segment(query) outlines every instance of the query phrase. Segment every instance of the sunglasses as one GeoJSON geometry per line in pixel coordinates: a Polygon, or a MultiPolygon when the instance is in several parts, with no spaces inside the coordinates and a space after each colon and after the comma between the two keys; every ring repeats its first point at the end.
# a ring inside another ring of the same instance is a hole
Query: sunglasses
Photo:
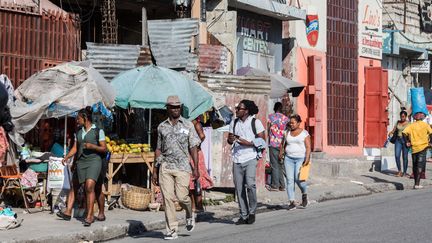
{"type": "Polygon", "coordinates": [[[180,106],[174,106],[168,105],[167,108],[170,109],[179,109],[182,107],[180,106]]]}
{"type": "Polygon", "coordinates": [[[236,110],[246,110],[246,108],[240,107],[235,107],[236,110]]]}

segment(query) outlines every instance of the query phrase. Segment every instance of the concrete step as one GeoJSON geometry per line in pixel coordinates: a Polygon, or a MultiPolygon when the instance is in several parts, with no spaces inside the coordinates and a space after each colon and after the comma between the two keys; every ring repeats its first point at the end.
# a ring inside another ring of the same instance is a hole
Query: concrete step
{"type": "Polygon", "coordinates": [[[327,177],[331,178],[340,177],[347,177],[363,173],[370,171],[380,171],[381,162],[378,160],[371,161],[367,159],[367,156],[349,157],[332,157],[327,155],[312,153],[312,159],[311,176],[327,177]]]}

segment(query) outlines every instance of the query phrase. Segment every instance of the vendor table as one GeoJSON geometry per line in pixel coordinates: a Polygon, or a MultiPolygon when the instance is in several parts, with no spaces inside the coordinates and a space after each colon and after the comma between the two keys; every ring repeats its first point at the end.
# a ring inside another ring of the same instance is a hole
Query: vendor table
{"type": "Polygon", "coordinates": [[[105,192],[110,202],[111,198],[113,186],[113,178],[116,174],[121,168],[125,164],[146,164],[148,168],[148,178],[153,171],[153,165],[155,156],[154,152],[144,152],[142,153],[132,153],[112,154],[108,163],[108,169],[107,173],[108,185],[107,191],[105,192]],[[119,164],[119,165],[114,171],[114,164],[119,164]]]}

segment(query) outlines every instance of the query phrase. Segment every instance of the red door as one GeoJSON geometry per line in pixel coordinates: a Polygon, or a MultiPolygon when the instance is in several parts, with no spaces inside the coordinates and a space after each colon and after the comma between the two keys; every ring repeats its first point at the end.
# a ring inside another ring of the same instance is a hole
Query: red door
{"type": "Polygon", "coordinates": [[[308,59],[308,83],[306,95],[306,101],[308,108],[308,119],[306,124],[308,132],[311,134],[312,151],[318,152],[323,150],[323,113],[322,90],[323,79],[322,70],[322,58],[317,56],[309,56],[308,59]]]}
{"type": "Polygon", "coordinates": [[[388,75],[387,70],[384,70],[380,67],[367,67],[365,70],[365,106],[364,139],[364,148],[381,148],[387,137],[388,114],[387,110],[388,100],[388,75]]]}

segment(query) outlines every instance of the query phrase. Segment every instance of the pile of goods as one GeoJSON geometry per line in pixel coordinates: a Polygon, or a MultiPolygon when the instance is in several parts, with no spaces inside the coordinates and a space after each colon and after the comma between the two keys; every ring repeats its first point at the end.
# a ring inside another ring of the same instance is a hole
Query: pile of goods
{"type": "Polygon", "coordinates": [[[105,140],[106,142],[108,151],[115,155],[115,154],[128,153],[134,153],[151,152],[151,148],[149,144],[128,144],[124,139],[116,140],[112,140],[108,137],[107,136],[105,140]]]}

